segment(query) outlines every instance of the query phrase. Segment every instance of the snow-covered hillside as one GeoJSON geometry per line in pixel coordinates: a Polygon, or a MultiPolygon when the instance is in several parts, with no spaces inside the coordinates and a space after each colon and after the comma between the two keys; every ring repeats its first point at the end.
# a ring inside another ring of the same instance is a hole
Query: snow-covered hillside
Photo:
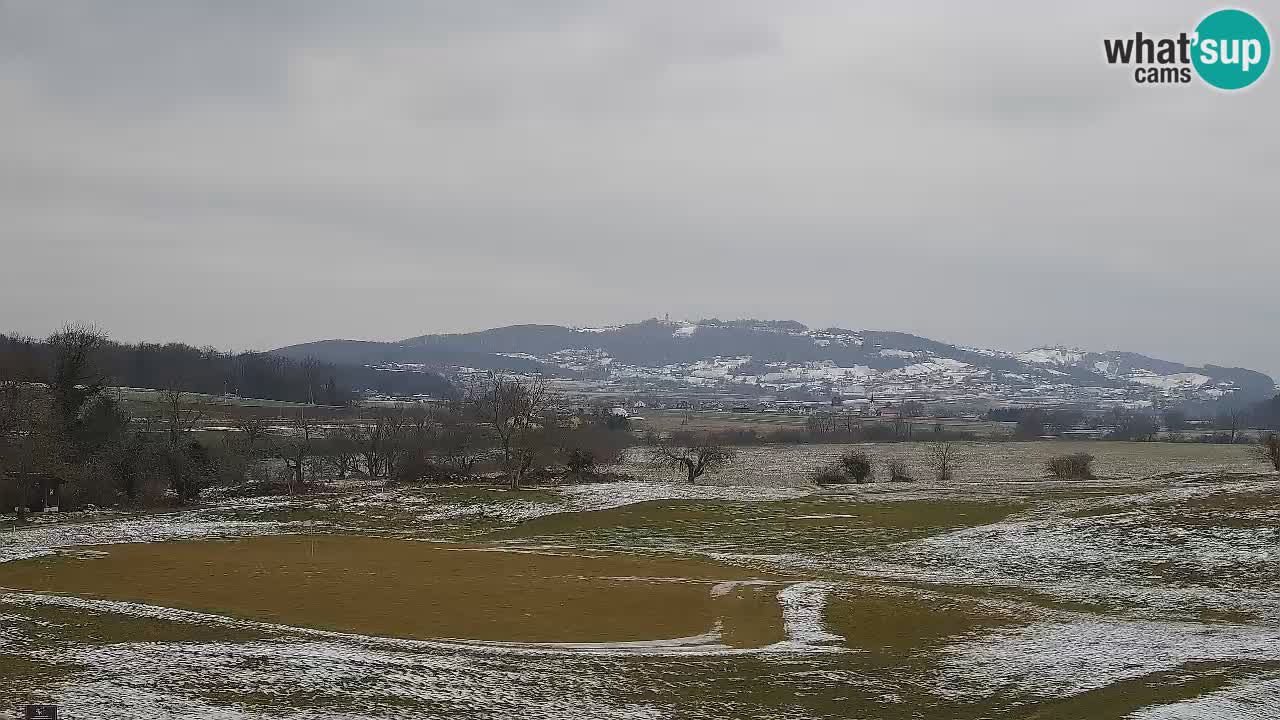
{"type": "MultiPolygon", "coordinates": [[[[1213,401],[1228,396],[1245,399],[1269,398],[1275,389],[1271,377],[1250,370],[1212,366],[1195,367],[1121,351],[1093,352],[1076,348],[1040,347],[1018,352],[952,345],[904,333],[833,328],[812,329],[794,321],[731,320],[671,321],[654,319],[628,325],[582,328],[541,325],[514,326],[458,335],[428,335],[393,343],[371,343],[359,349],[373,365],[416,363],[424,367],[534,372],[587,382],[603,390],[715,393],[817,399],[837,394],[850,398],[920,397],[955,400],[1032,403],[1086,402],[1142,404],[1177,401],[1213,401]]],[[[328,341],[282,349],[284,354],[324,356],[328,341]]],[[[351,354],[350,342],[332,347],[351,354]]]]}

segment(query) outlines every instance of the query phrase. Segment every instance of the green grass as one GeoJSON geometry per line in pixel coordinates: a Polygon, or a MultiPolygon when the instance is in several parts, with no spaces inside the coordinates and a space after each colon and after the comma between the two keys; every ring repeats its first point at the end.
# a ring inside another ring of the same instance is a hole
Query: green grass
{"type": "Polygon", "coordinates": [[[1152,673],[1136,678],[1120,681],[1110,685],[1066,698],[1040,702],[1023,709],[1016,716],[1028,720],[1077,720],[1084,717],[1093,720],[1122,720],[1132,713],[1149,706],[1177,702],[1221,689],[1238,677],[1255,673],[1268,666],[1273,669],[1280,664],[1237,665],[1222,663],[1187,663],[1174,670],[1152,673]]]}
{"type": "Polygon", "coordinates": [[[36,699],[33,694],[38,693],[45,694],[54,692],[58,686],[85,669],[75,664],[50,661],[22,655],[0,653],[0,707],[11,708],[19,706],[36,699]]]}
{"type": "Polygon", "coordinates": [[[52,645],[68,641],[92,645],[102,645],[130,642],[158,642],[169,643],[226,641],[231,642],[245,642],[273,637],[271,633],[258,629],[218,624],[202,624],[119,613],[53,605],[29,605],[25,606],[6,606],[6,612],[12,613],[2,619],[39,644],[52,645]]]}
{"type": "Polygon", "coordinates": [[[799,553],[855,553],[884,544],[924,537],[954,529],[982,525],[1001,520],[1024,506],[1018,503],[953,500],[926,500],[906,502],[860,502],[831,498],[812,498],[777,502],[717,501],[650,501],[599,511],[555,514],[534,519],[489,535],[489,540],[554,542],[596,547],[645,548],[678,552],[707,551],[753,554],[799,553]]]}

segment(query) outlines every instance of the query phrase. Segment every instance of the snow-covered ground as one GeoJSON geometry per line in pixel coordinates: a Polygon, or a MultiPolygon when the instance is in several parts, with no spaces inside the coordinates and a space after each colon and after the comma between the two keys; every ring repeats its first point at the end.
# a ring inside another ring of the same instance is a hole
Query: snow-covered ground
{"type": "MultiPolygon", "coordinates": [[[[1209,689],[1142,703],[1132,716],[1143,720],[1273,718],[1280,673],[1280,477],[1243,473],[1225,456],[1171,477],[1122,476],[1083,484],[1015,477],[1022,471],[978,470],[1005,479],[951,483],[884,484],[816,490],[785,468],[824,459],[834,448],[806,448],[772,458],[755,450],[708,486],[646,481],[589,484],[516,493],[482,488],[406,488],[354,491],[318,497],[226,499],[198,509],[145,516],[105,513],[0,534],[0,563],[85,545],[308,532],[390,532],[446,541],[459,522],[510,529],[535,519],[628,508],[688,508],[651,526],[619,515],[620,528],[594,536],[600,547],[629,550],[636,533],[650,533],[644,548],[684,554],[717,547],[712,555],[796,575],[799,581],[777,584],[786,640],[753,651],[728,648],[713,627],[705,635],[662,642],[566,646],[379,638],[241,620],[153,606],[38,593],[0,592],[0,658],[26,658],[71,668],[43,687],[61,703],[68,719],[157,716],[183,719],[439,717],[538,718],[900,717],[904,705],[937,719],[1007,716],[1040,700],[1061,701],[1128,682],[1160,685],[1160,673],[1224,677],[1209,689]],[[944,613],[955,597],[1019,619],[1014,623],[960,632],[903,660],[864,662],[881,651],[831,624],[830,602],[885,594],[944,613]],[[163,622],[202,629],[203,639],[87,641],[76,618],[163,622]],[[880,535],[878,513],[918,507],[954,527],[880,535]],[[992,522],[967,520],[977,503],[1011,508],[992,522]],[[967,705],[1000,697],[1001,710],[985,715],[967,705]],[[755,690],[785,687],[780,696],[755,690]]],[[[596,520],[571,533],[536,540],[562,547],[591,536],[596,520]]],[[[1108,457],[1107,475],[1128,467],[1122,457],[1108,457]]],[[[709,593],[723,595],[733,588],[716,584],[709,593]]],[[[1153,464],[1149,455],[1134,461],[1134,468],[1153,464]]]]}

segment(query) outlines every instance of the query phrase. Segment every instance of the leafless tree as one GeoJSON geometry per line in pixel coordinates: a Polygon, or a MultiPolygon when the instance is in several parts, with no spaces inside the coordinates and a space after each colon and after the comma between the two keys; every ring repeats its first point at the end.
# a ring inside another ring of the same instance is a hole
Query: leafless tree
{"type": "Polygon", "coordinates": [[[80,411],[88,400],[99,394],[106,385],[106,376],[97,365],[95,354],[107,343],[107,334],[93,326],[68,324],[48,338],[48,344],[52,352],[53,363],[48,380],[60,424],[64,432],[70,432],[74,426],[80,411]]]}
{"type": "Polygon", "coordinates": [[[389,425],[386,413],[378,413],[369,421],[358,422],[348,427],[347,432],[364,462],[366,474],[370,480],[377,480],[382,474],[384,445],[389,425]]]}
{"type": "Polygon", "coordinates": [[[313,449],[315,454],[326,468],[332,472],[336,480],[340,482],[345,480],[350,473],[354,470],[360,454],[354,441],[348,432],[340,430],[329,432],[317,440],[313,449]]]}
{"type": "Polygon", "coordinates": [[[429,471],[432,458],[438,448],[440,422],[435,409],[423,403],[417,402],[402,408],[400,414],[402,419],[401,426],[397,435],[397,468],[402,480],[417,480],[425,476],[429,471]]]}
{"type": "Polygon", "coordinates": [[[498,441],[504,470],[507,474],[512,489],[519,489],[525,474],[531,469],[539,447],[538,431],[542,428],[550,402],[550,394],[545,380],[540,377],[529,379],[514,379],[495,377],[487,382],[477,400],[476,406],[479,417],[492,430],[498,441]]]}
{"type": "Polygon", "coordinates": [[[193,438],[192,434],[202,417],[199,407],[185,401],[186,393],[175,388],[161,391],[159,399],[160,409],[159,421],[164,433],[164,439],[157,451],[160,466],[180,504],[188,504],[195,501],[207,483],[211,465],[207,452],[201,444],[193,438]]]}
{"type": "Polygon", "coordinates": [[[306,469],[308,461],[312,455],[312,427],[303,409],[298,419],[292,423],[290,435],[278,438],[274,444],[275,453],[285,464],[290,473],[289,494],[301,493],[306,487],[306,469]]]}
{"type": "Polygon", "coordinates": [[[1273,433],[1267,433],[1261,440],[1259,447],[1262,456],[1266,461],[1271,463],[1276,470],[1280,472],[1280,435],[1273,433]]]}
{"type": "Polygon", "coordinates": [[[706,473],[716,473],[736,457],[736,451],[716,443],[708,434],[676,433],[667,438],[652,432],[646,439],[651,464],[685,473],[690,484],[696,483],[697,479],[706,473]]]}
{"type": "Polygon", "coordinates": [[[1218,415],[1216,423],[1219,429],[1224,429],[1228,431],[1229,435],[1229,441],[1233,444],[1239,441],[1240,433],[1245,416],[1244,410],[1238,409],[1230,409],[1218,415]]]}
{"type": "Polygon", "coordinates": [[[966,459],[960,448],[956,445],[946,442],[937,442],[931,444],[929,452],[930,461],[936,478],[939,482],[950,482],[954,480],[955,474],[965,463],[966,459]]]}
{"type": "Polygon", "coordinates": [[[184,401],[188,394],[178,389],[174,388],[161,391],[159,398],[162,422],[166,432],[168,441],[171,445],[178,446],[192,432],[199,423],[203,416],[202,412],[198,405],[184,401]]]}
{"type": "Polygon", "coordinates": [[[268,421],[263,418],[246,415],[235,422],[235,426],[239,432],[237,441],[242,452],[251,456],[259,450],[265,442],[269,425],[268,421]]]}
{"type": "Polygon", "coordinates": [[[472,424],[459,423],[444,427],[441,432],[439,447],[440,456],[449,468],[461,478],[468,478],[474,473],[476,465],[484,456],[491,445],[487,440],[487,434],[480,428],[472,424]]]}
{"type": "Polygon", "coordinates": [[[384,413],[381,418],[382,428],[382,440],[381,461],[384,480],[392,481],[400,477],[397,473],[401,470],[410,448],[409,437],[409,423],[403,407],[396,407],[384,413]]]}
{"type": "Polygon", "coordinates": [[[901,426],[905,431],[904,435],[907,440],[913,439],[914,425],[916,420],[925,415],[925,408],[920,402],[914,401],[907,401],[902,403],[899,409],[898,418],[901,422],[901,426]]]}
{"type": "Polygon", "coordinates": [[[306,387],[306,403],[314,405],[315,403],[316,391],[320,382],[320,372],[322,368],[321,362],[313,357],[306,357],[301,361],[300,366],[302,373],[304,383],[306,387]]]}

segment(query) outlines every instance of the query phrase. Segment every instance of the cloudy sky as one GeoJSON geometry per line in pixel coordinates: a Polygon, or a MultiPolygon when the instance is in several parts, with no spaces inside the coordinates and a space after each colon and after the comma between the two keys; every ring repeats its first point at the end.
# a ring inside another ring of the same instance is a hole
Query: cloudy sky
{"type": "Polygon", "coordinates": [[[1200,3],[909,3],[833,1],[548,0],[187,2],[0,0],[0,329],[43,335],[65,320],[95,321],[120,339],[176,339],[234,349],[263,348],[327,337],[384,339],[526,322],[589,325],[633,321],[652,316],[797,319],[811,325],[902,330],[964,344],[1017,349],[1048,343],[1138,351],[1188,362],[1242,365],[1280,374],[1277,220],[1280,216],[1280,80],[1274,68],[1253,89],[1229,95],[1200,85],[1145,87],[1103,61],[1102,38],[1187,31],[1213,6],[1200,3]]]}

